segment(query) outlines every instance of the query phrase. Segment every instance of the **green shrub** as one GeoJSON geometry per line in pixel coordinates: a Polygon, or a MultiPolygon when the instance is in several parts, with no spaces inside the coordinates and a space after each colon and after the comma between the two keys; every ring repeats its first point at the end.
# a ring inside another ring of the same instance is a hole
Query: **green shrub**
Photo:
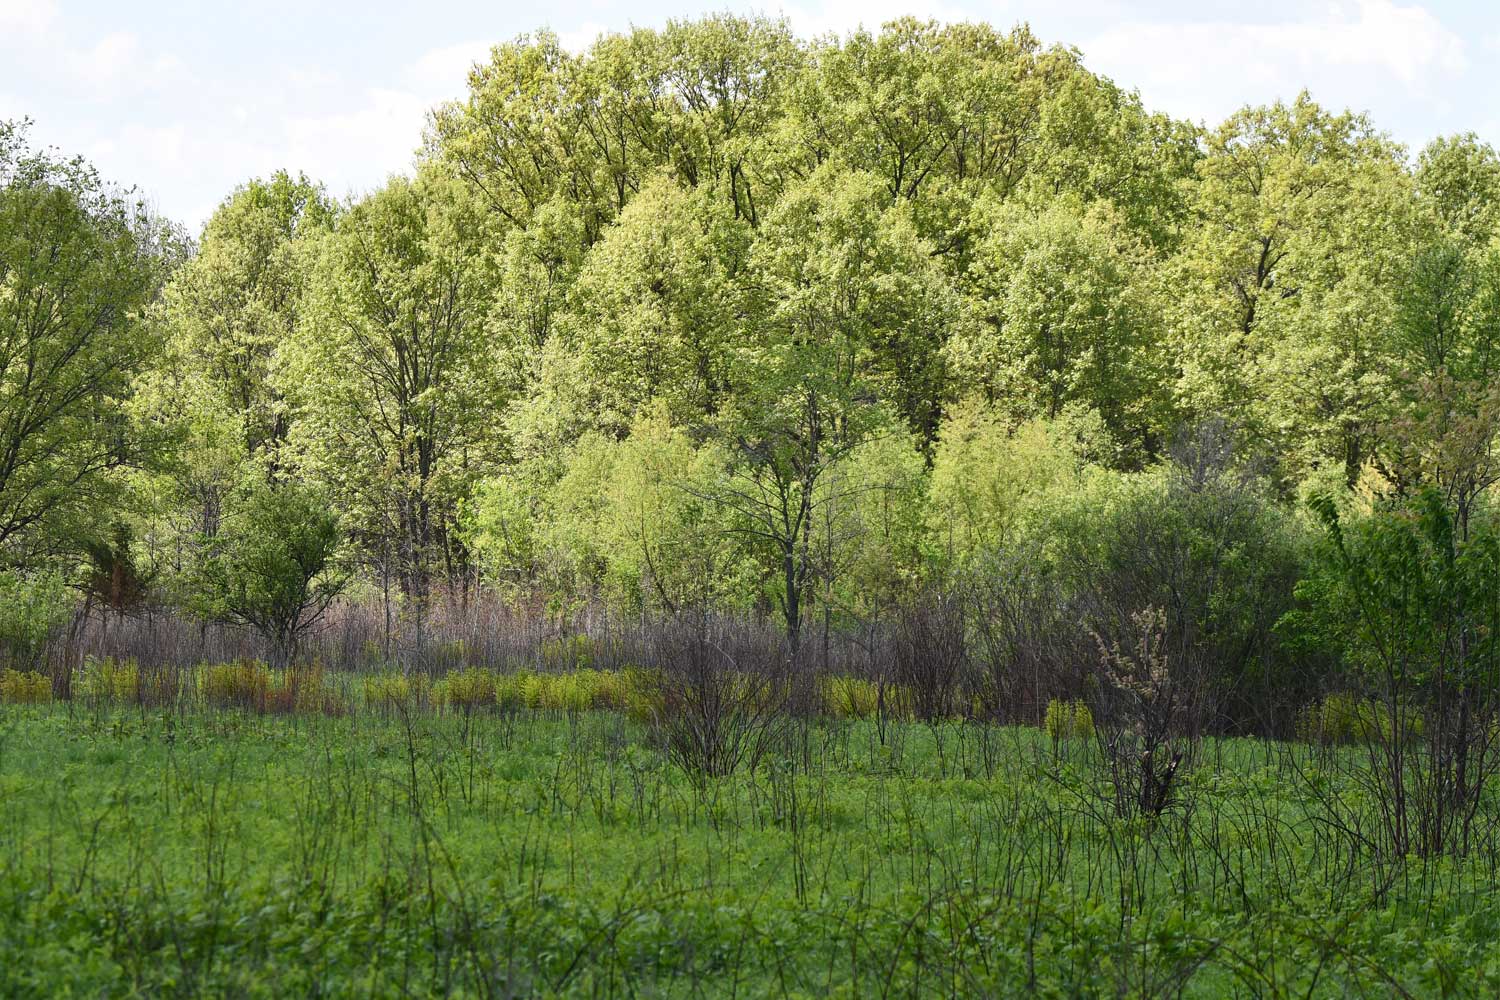
{"type": "Polygon", "coordinates": [[[258,711],[266,711],[271,688],[271,673],[265,665],[257,661],[244,660],[234,663],[209,665],[203,669],[200,679],[199,692],[204,703],[211,706],[240,708],[258,711]]]}
{"type": "Polygon", "coordinates": [[[591,668],[596,658],[596,643],[587,635],[579,634],[565,637],[544,639],[540,645],[539,652],[543,666],[552,671],[557,672],[591,668]]]}
{"type": "Polygon", "coordinates": [[[497,701],[497,676],[491,671],[479,668],[470,668],[447,674],[433,686],[433,700],[446,709],[455,710],[466,714],[482,708],[494,706],[497,701]]]}
{"type": "Polygon", "coordinates": [[[50,678],[36,671],[21,671],[6,669],[0,672],[0,703],[11,704],[40,704],[50,702],[52,695],[50,678]]]}
{"type": "Polygon", "coordinates": [[[1074,739],[1086,739],[1094,736],[1094,723],[1091,711],[1083,700],[1069,700],[1054,699],[1049,702],[1044,717],[1043,728],[1054,742],[1059,742],[1074,739]]]}
{"type": "Polygon", "coordinates": [[[819,694],[825,713],[836,718],[864,719],[875,715],[879,707],[879,687],[875,682],[859,678],[845,677],[824,677],[819,680],[819,694]]]}
{"type": "Polygon", "coordinates": [[[365,706],[387,712],[424,707],[428,704],[432,686],[427,675],[419,673],[410,675],[394,672],[383,672],[366,676],[361,683],[365,706]]]}
{"type": "Polygon", "coordinates": [[[0,573],[0,644],[19,665],[31,670],[42,666],[49,640],[65,625],[74,605],[74,594],[60,574],[51,572],[24,574],[9,571],[0,573]]]}
{"type": "Polygon", "coordinates": [[[140,687],[140,671],[135,660],[117,661],[110,656],[101,660],[90,657],[85,660],[80,677],[79,689],[86,699],[99,703],[134,703],[139,699],[140,687]]]}
{"type": "MultiPolygon", "coordinates": [[[[1298,715],[1297,734],[1301,740],[1326,745],[1343,745],[1372,742],[1386,737],[1395,730],[1390,708],[1381,702],[1347,693],[1335,693],[1307,707],[1298,715]]],[[[1405,731],[1404,738],[1409,740],[1419,738],[1424,729],[1422,716],[1413,710],[1403,711],[1405,731]]]]}

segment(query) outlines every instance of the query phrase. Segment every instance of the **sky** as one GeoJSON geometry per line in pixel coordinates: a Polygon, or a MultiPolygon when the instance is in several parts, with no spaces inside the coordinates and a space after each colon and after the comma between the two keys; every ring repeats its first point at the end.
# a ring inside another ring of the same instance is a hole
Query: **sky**
{"type": "Polygon", "coordinates": [[[597,34],[720,10],[785,16],[802,36],[870,27],[904,13],[942,21],[983,20],[1004,28],[1026,21],[1043,40],[1077,46],[1089,67],[1140,93],[1148,108],[1214,124],[1242,106],[1292,98],[1305,87],[1325,106],[1368,112],[1375,125],[1415,150],[1434,136],[1469,130],[1500,147],[1500,5],[1491,0],[1260,0],[1137,0],[767,0],[749,4],[733,0],[553,0],[545,5],[498,3],[493,0],[425,0],[421,3],[326,0],[197,3],[184,0],[0,0],[0,119],[32,118],[32,142],[87,156],[111,182],[136,186],[158,210],[196,231],[234,186],[282,167],[321,180],[336,197],[358,195],[411,168],[428,108],[464,94],[467,69],[494,44],[541,27],[551,27],[570,48],[583,49],[597,34]]]}

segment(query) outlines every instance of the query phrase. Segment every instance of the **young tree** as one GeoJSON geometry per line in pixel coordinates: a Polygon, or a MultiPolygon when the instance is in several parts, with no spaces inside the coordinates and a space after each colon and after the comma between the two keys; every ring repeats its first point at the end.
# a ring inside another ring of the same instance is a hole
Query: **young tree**
{"type": "Polygon", "coordinates": [[[273,664],[280,667],[294,662],[303,639],[317,627],[350,578],[333,564],[342,539],[338,518],[330,509],[325,494],[290,482],[274,488],[261,484],[252,485],[219,535],[208,543],[208,552],[200,567],[198,606],[203,614],[257,631],[271,645],[273,664]]]}

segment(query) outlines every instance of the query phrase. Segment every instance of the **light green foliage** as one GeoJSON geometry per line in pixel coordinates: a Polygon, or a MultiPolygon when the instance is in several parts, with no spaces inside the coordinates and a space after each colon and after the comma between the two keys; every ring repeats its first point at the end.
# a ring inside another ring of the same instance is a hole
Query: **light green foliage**
{"type": "Polygon", "coordinates": [[[812,529],[809,538],[818,577],[823,585],[822,602],[837,613],[867,619],[893,606],[916,589],[923,575],[927,480],[925,463],[914,436],[899,423],[861,442],[821,477],[815,489],[812,529]]]}
{"type": "Polygon", "coordinates": [[[349,209],[314,248],[309,296],[283,376],[295,415],[292,439],[301,473],[330,487],[334,498],[393,567],[406,595],[422,600],[427,592],[433,566],[453,558],[452,531],[460,503],[500,449],[491,417],[502,404],[484,327],[491,277],[480,247],[489,225],[477,200],[457,182],[431,171],[412,181],[400,179],[349,209]]]}
{"type": "Polygon", "coordinates": [[[1034,419],[1015,427],[976,400],[954,408],[941,428],[933,460],[927,519],[928,541],[941,564],[966,567],[983,555],[1015,541],[1024,521],[1047,508],[1043,498],[1049,495],[1076,495],[1083,489],[1092,439],[1101,436],[1097,420],[1070,411],[1057,421],[1034,419]]]}
{"type": "MultiPolygon", "coordinates": [[[[1303,740],[1329,745],[1380,742],[1390,743],[1395,736],[1393,714],[1387,705],[1372,699],[1345,693],[1330,695],[1308,706],[1297,718],[1297,736],[1303,740]]],[[[1399,742],[1412,741],[1422,735],[1422,716],[1404,709],[1400,714],[1405,731],[1399,742]]]]}
{"type": "Polygon", "coordinates": [[[56,639],[75,609],[77,601],[62,575],[54,571],[40,571],[28,573],[0,570],[0,646],[9,660],[18,666],[28,669],[40,666],[45,659],[49,644],[56,639]]]}
{"type": "Polygon", "coordinates": [[[1042,728],[1055,743],[1078,739],[1091,739],[1094,734],[1094,725],[1092,712],[1086,703],[1080,700],[1069,701],[1054,699],[1048,703],[1045,713],[1042,728]]]}
{"type": "Polygon", "coordinates": [[[926,439],[934,432],[944,388],[942,346],[961,314],[961,306],[932,255],[932,247],[919,238],[909,213],[900,205],[890,206],[875,176],[824,168],[783,194],[752,249],[751,266],[762,299],[761,338],[741,351],[736,365],[761,372],[761,384],[748,387],[745,401],[805,424],[810,399],[820,412],[815,419],[857,427],[861,420],[856,407],[865,393],[885,399],[926,439]]]}
{"type": "Polygon", "coordinates": [[[0,670],[0,704],[44,704],[52,700],[52,689],[50,677],[35,671],[22,671],[6,668],[0,670]]]}
{"type": "Polygon", "coordinates": [[[749,229],[729,216],[729,209],[703,192],[685,190],[666,175],[652,178],[590,252],[573,288],[559,335],[545,354],[544,379],[563,380],[583,425],[623,435],[638,412],[659,401],[676,423],[690,424],[708,419],[718,410],[731,390],[733,351],[740,341],[745,292],[742,273],[749,229]]]}
{"type": "Polygon", "coordinates": [[[1145,248],[1104,211],[1081,212],[1059,200],[1038,211],[1013,202],[995,210],[971,268],[977,322],[949,345],[949,355],[961,392],[980,393],[1016,421],[1039,415],[1055,420],[1067,406],[1079,406],[1099,412],[1123,457],[1140,458],[1169,424],[1166,410],[1167,366],[1164,347],[1158,340],[1161,323],[1159,297],[1145,248]]]}
{"type": "Polygon", "coordinates": [[[1384,334],[1391,316],[1391,291],[1411,244],[1415,223],[1410,185],[1393,146],[1360,116],[1329,114],[1304,94],[1292,103],[1240,111],[1209,136],[1191,193],[1192,222],[1172,270],[1174,346],[1182,366],[1178,398],[1192,416],[1224,415],[1287,455],[1298,472],[1324,460],[1343,464],[1351,482],[1369,451],[1365,428],[1384,397],[1384,334]]]}
{"type": "Polygon", "coordinates": [[[1500,158],[1492,147],[1472,133],[1434,139],[1420,154],[1415,178],[1419,197],[1445,230],[1458,236],[1471,245],[1480,246],[1493,240],[1500,229],[1500,158]]]}

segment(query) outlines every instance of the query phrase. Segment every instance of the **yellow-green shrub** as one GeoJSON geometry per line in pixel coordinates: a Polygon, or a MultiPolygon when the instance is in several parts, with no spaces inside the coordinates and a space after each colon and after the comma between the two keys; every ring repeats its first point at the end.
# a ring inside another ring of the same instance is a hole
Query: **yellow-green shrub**
{"type": "Polygon", "coordinates": [[[36,671],[19,671],[11,669],[0,670],[0,703],[13,704],[39,704],[49,702],[52,695],[50,678],[36,671]]]}
{"type": "MultiPolygon", "coordinates": [[[[1345,692],[1330,695],[1304,709],[1297,718],[1297,733],[1302,740],[1328,745],[1367,742],[1386,737],[1394,731],[1395,725],[1390,708],[1382,703],[1345,692]]],[[[1412,709],[1403,713],[1406,740],[1420,737],[1424,729],[1423,718],[1412,709]]]]}
{"type": "Polygon", "coordinates": [[[499,675],[496,682],[496,703],[503,711],[514,712],[526,706],[526,690],[532,672],[525,670],[519,670],[514,672],[499,675]]]}
{"type": "Polygon", "coordinates": [[[418,673],[409,675],[393,672],[385,672],[366,676],[361,683],[366,706],[387,712],[422,707],[428,703],[431,685],[427,674],[418,673]]]}
{"type": "Polygon", "coordinates": [[[138,700],[140,689],[140,672],[135,660],[116,661],[112,656],[101,660],[89,658],[85,660],[80,677],[79,689],[88,700],[104,703],[132,703],[138,700]]]}
{"type": "Polygon", "coordinates": [[[265,704],[266,711],[282,714],[297,713],[335,715],[342,714],[344,710],[343,700],[328,686],[323,669],[320,664],[292,666],[272,674],[265,704]]]}
{"type": "Polygon", "coordinates": [[[467,713],[479,709],[495,705],[497,698],[497,676],[491,671],[479,668],[470,668],[447,674],[433,686],[433,699],[445,709],[467,713]]]}
{"type": "Polygon", "coordinates": [[[1078,700],[1068,701],[1057,699],[1049,701],[1044,717],[1043,728],[1054,741],[1090,738],[1094,733],[1094,723],[1091,711],[1085,702],[1078,700]]]}
{"type": "Polygon", "coordinates": [[[545,639],[540,643],[539,654],[543,666],[552,671],[558,672],[590,668],[595,662],[598,644],[587,635],[576,635],[545,639]]]}
{"type": "Polygon", "coordinates": [[[819,691],[825,711],[833,717],[862,719],[874,716],[880,707],[879,686],[873,681],[850,677],[824,677],[819,680],[819,691]]]}
{"type": "Polygon", "coordinates": [[[219,707],[232,707],[261,711],[267,709],[272,677],[269,668],[257,661],[243,660],[235,663],[211,664],[202,669],[198,691],[205,704],[219,707]]]}

